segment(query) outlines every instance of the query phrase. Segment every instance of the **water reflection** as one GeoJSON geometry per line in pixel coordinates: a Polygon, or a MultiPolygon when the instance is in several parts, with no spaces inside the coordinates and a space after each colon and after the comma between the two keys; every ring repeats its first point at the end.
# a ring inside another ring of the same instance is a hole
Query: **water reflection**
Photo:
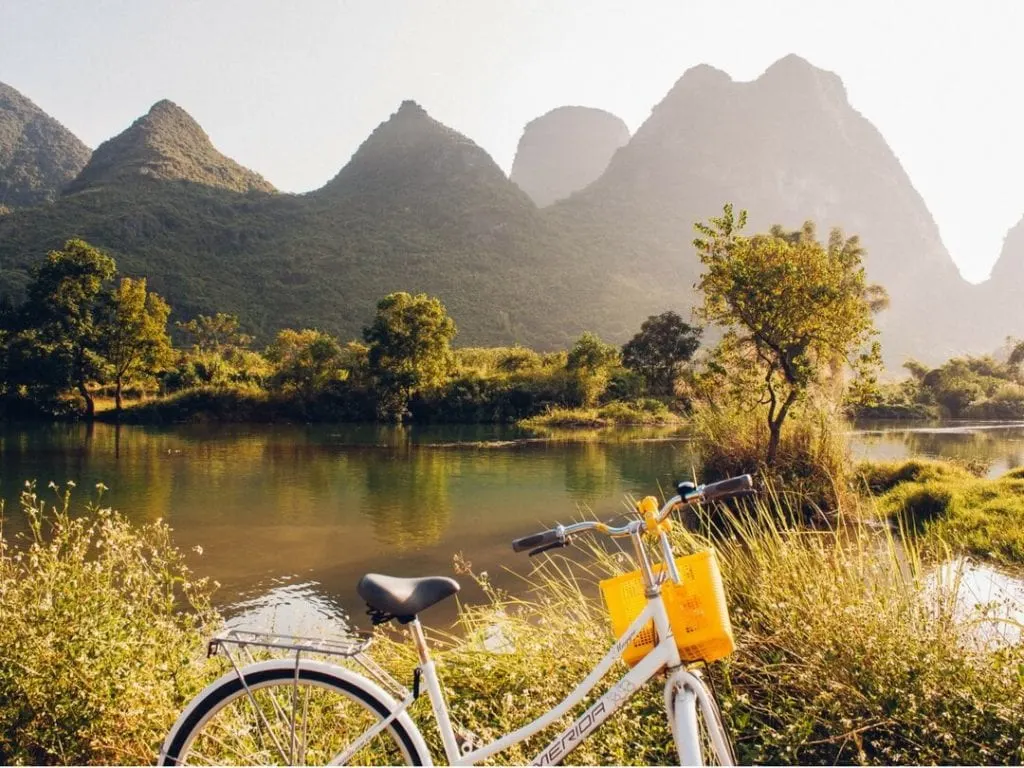
{"type": "Polygon", "coordinates": [[[1024,578],[981,564],[961,559],[945,563],[932,574],[929,584],[930,592],[938,599],[952,599],[954,615],[970,625],[972,635],[984,648],[1018,643],[1024,635],[1024,578]]]}
{"type": "Polygon", "coordinates": [[[989,476],[995,477],[1021,464],[1024,453],[1024,423],[966,422],[951,424],[921,424],[883,421],[862,423],[853,434],[853,453],[858,458],[897,460],[914,456],[965,461],[982,461],[989,464],[989,476]]]}
{"type": "Polygon", "coordinates": [[[408,445],[381,456],[371,456],[364,452],[360,456],[365,485],[359,512],[369,520],[377,542],[402,550],[413,549],[434,545],[440,540],[451,519],[451,503],[448,492],[449,478],[458,473],[458,455],[444,450],[415,449],[408,445]]]}
{"type": "MultiPolygon", "coordinates": [[[[7,502],[6,534],[11,535],[24,526],[15,504],[25,479],[77,483],[76,499],[94,498],[96,482],[110,487],[103,500],[139,522],[166,519],[196,572],[221,582],[217,602],[231,611],[289,624],[346,610],[359,621],[364,610],[354,593],[355,582],[368,570],[404,576],[452,573],[452,556],[461,551],[500,588],[519,590],[523,584],[506,569],[525,571],[530,562],[510,551],[509,540],[560,522],[569,522],[584,515],[608,518],[622,514],[626,497],[670,492],[676,480],[693,477],[694,458],[684,429],[617,431],[541,439],[512,427],[467,425],[421,428],[360,425],[286,426],[185,425],[169,427],[46,425],[25,429],[0,427],[0,494],[7,502]],[[190,551],[201,544],[204,555],[190,551]]],[[[882,458],[918,455],[986,459],[998,474],[1024,454],[1024,425],[959,425],[955,429],[898,425],[863,429],[853,436],[855,455],[882,458]]],[[[431,623],[450,618],[455,602],[432,609],[431,623]]],[[[482,597],[464,582],[463,598],[471,601],[482,597]]]]}

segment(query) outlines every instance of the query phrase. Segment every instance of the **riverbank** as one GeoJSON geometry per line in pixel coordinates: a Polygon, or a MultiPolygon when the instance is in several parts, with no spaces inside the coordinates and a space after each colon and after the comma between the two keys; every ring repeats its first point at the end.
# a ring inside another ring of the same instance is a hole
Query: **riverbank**
{"type": "MultiPolygon", "coordinates": [[[[1019,706],[1024,644],[985,650],[973,638],[977,620],[959,614],[949,584],[928,578],[932,569],[914,531],[852,524],[825,531],[792,526],[793,513],[770,501],[742,504],[740,515],[717,516],[719,530],[674,531],[679,555],[713,544],[717,548],[737,642],[736,654],[708,669],[742,763],[981,764],[1024,761],[1024,714],[1019,706]]],[[[143,763],[151,761],[172,720],[193,694],[224,669],[202,660],[202,642],[217,620],[207,609],[210,585],[195,581],[163,525],[135,526],[112,512],[79,509],[73,519],[35,499],[41,535],[22,558],[9,548],[0,550],[0,648],[0,760],[6,763],[143,763]],[[182,612],[173,595],[185,583],[194,611],[182,612]],[[101,553],[86,564],[81,556],[86,550],[101,553]]],[[[524,575],[526,589],[517,596],[495,586],[488,574],[463,572],[462,582],[482,589],[483,599],[461,605],[454,633],[430,633],[454,718],[486,740],[497,737],[551,707],[591,668],[611,644],[606,612],[594,595],[593,581],[631,567],[626,559],[580,541],[583,559],[545,558],[524,575]],[[498,627],[503,640],[499,649],[487,651],[482,639],[498,627]]],[[[594,734],[572,758],[583,764],[667,764],[673,761],[659,690],[652,686],[594,734]]],[[[415,651],[383,634],[377,640],[375,657],[401,680],[411,679],[415,651]]],[[[536,740],[500,756],[503,762],[522,764],[542,745],[536,740]]],[[[438,749],[433,730],[424,727],[428,740],[438,749]]]]}

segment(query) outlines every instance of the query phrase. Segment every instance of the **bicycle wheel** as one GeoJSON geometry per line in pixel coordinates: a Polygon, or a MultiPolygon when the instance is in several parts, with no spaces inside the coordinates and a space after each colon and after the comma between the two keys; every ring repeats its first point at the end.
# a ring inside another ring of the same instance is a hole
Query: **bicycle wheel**
{"type": "Polygon", "coordinates": [[[430,765],[430,757],[420,733],[404,712],[385,725],[381,726],[398,704],[373,682],[342,668],[316,662],[304,662],[296,669],[294,661],[276,660],[257,664],[224,675],[200,694],[180,717],[165,741],[160,757],[160,765],[316,765],[339,764],[372,765],[430,765]]]}

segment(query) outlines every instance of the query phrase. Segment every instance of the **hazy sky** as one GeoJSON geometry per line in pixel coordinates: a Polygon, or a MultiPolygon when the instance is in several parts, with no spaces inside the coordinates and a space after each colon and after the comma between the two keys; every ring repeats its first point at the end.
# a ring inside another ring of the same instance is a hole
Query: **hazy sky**
{"type": "Polygon", "coordinates": [[[364,138],[406,98],[416,99],[435,118],[474,139],[508,171],[523,124],[557,106],[573,104],[601,107],[621,116],[633,132],[687,68],[705,61],[743,81],[755,78],[776,59],[793,52],[842,77],[852,104],[880,129],[925,200],[960,271],[974,282],[988,275],[1007,230],[1024,216],[1024,116],[1019,103],[1024,61],[1024,2],[948,3],[862,0],[790,2],[551,0],[292,0],[0,0],[0,80],[18,89],[92,147],[122,130],[160,98],[170,98],[192,114],[222,151],[287,191],[306,191],[322,185],[342,167],[364,138]]]}

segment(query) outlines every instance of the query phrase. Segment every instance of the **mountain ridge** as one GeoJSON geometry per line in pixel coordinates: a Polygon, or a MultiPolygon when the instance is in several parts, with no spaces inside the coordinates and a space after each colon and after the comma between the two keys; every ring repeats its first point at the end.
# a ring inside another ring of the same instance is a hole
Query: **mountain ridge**
{"type": "Polygon", "coordinates": [[[28,207],[52,201],[58,196],[62,188],[76,176],[89,160],[90,149],[58,121],[47,114],[33,102],[10,85],[0,82],[0,206],[11,208],[28,207]]]}
{"type": "Polygon", "coordinates": [[[692,247],[693,222],[719,214],[725,201],[751,212],[750,232],[778,223],[793,229],[814,218],[822,238],[834,224],[863,237],[869,277],[889,287],[894,307],[878,318],[891,368],[910,356],[937,360],[987,344],[999,318],[971,327],[952,316],[950,302],[974,296],[945,250],[933,219],[902,167],[875,127],[849,104],[840,78],[797,57],[785,57],[753,81],[739,82],[709,64],[687,69],[625,144],[615,150],[601,175],[568,197],[541,209],[474,141],[433,119],[421,105],[408,100],[376,127],[337,174],[319,189],[300,195],[266,194],[258,187],[206,178],[191,164],[159,166],[197,142],[201,161],[213,147],[205,133],[181,108],[163,101],[100,149],[81,185],[49,206],[0,217],[0,291],[19,292],[31,264],[69,236],[81,236],[112,253],[127,274],[145,275],[182,318],[198,312],[233,311],[264,341],[280,327],[316,327],[357,338],[379,297],[394,290],[433,293],[445,301],[460,327],[459,344],[526,344],[542,349],[564,348],[585,329],[622,343],[651,315],[669,308],[685,314],[698,300],[693,287],[701,268],[692,247]],[[143,130],[131,141],[116,142],[152,114],[152,122],[174,126],[173,153],[156,148],[156,173],[139,173],[153,150],[143,130]]]}
{"type": "Polygon", "coordinates": [[[65,194],[72,194],[114,183],[133,183],[147,178],[189,182],[241,192],[276,192],[275,188],[260,175],[244,167],[217,151],[206,133],[186,111],[165,98],[155,103],[146,114],[138,118],[127,129],[98,146],[86,165],[65,190],[65,194]]]}

